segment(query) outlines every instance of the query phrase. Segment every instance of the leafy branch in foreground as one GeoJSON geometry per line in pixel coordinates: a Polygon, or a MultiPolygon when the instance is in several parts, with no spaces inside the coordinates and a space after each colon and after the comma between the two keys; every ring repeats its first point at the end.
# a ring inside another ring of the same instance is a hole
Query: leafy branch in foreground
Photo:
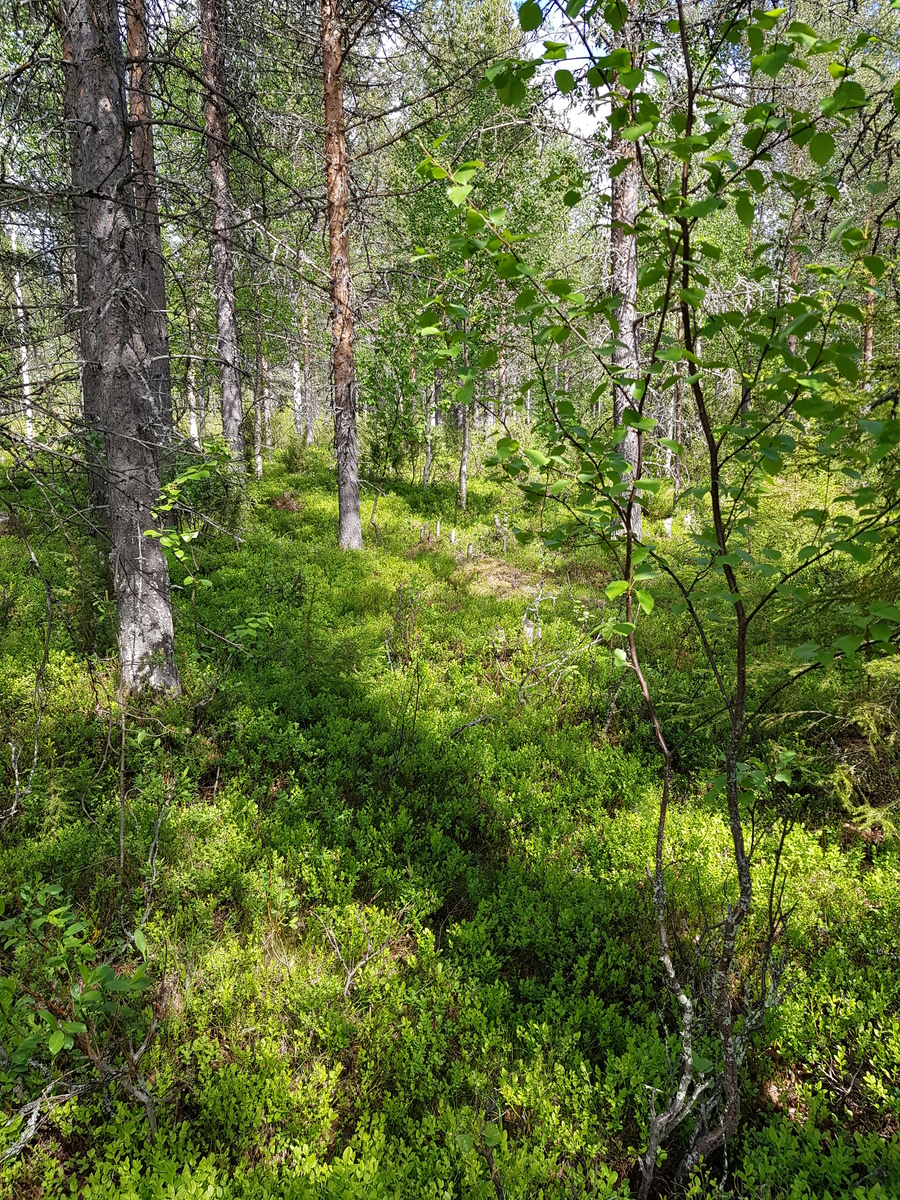
{"type": "MultiPolygon", "coordinates": [[[[419,176],[442,182],[461,220],[448,245],[464,260],[485,258],[514,297],[515,325],[530,343],[534,375],[522,385],[543,403],[542,449],[501,436],[493,461],[536,510],[559,513],[558,523],[540,534],[551,549],[573,542],[603,545],[619,574],[605,589],[620,614],[603,628],[617,662],[637,680],[663,765],[652,884],[661,962],[679,1017],[681,1052],[667,1089],[652,1091],[640,1196],[648,1196],[663,1145],[680,1125],[688,1128],[678,1175],[682,1180],[736,1131],[741,1115],[741,1068],[750,1040],[764,1031],[768,1013],[780,1000],[784,957],[776,951],[788,918],[778,898],[792,768],[780,759],[772,776],[747,764],[755,723],[767,703],[811,669],[825,670],[864,647],[869,655],[895,653],[900,609],[886,601],[825,607],[826,638],[794,647],[794,664],[767,663],[754,635],[763,613],[799,623],[822,563],[852,572],[893,539],[900,514],[899,420],[875,418],[860,379],[857,330],[867,324],[858,291],[873,295],[889,264],[875,250],[882,229],[898,224],[889,217],[834,222],[818,262],[808,253],[800,281],[795,215],[836,198],[831,163],[839,148],[848,162],[860,151],[855,116],[875,117],[897,92],[884,83],[868,96],[853,65],[874,39],[865,33],[835,42],[779,12],[744,16],[741,8],[705,24],[672,6],[665,45],[643,37],[622,3],[604,10],[612,53],[597,55],[591,37],[581,37],[591,65],[577,74],[558,68],[555,87],[565,95],[577,89],[609,108],[612,193],[595,201],[630,247],[642,330],[638,355],[623,361],[621,339],[632,336],[633,303],[626,292],[591,297],[573,279],[543,273],[524,253],[528,235],[507,228],[505,209],[477,206],[479,161],[456,166],[437,160],[437,143],[418,167],[419,176]],[[691,949],[675,932],[691,915],[672,911],[666,832],[677,743],[667,728],[668,695],[643,660],[641,624],[664,596],[673,619],[685,617],[722,704],[724,768],[708,800],[721,794],[732,847],[732,878],[719,914],[700,917],[691,949]],[[656,435],[668,392],[686,388],[696,429],[697,484],[680,494],[702,519],[685,557],[640,521],[641,503],[661,493],[667,480],[652,470],[652,448],[683,456],[680,442],[656,435]],[[793,545],[766,541],[761,515],[783,502],[788,475],[826,480],[819,502],[792,513],[793,545]],[[717,285],[716,270],[737,230],[751,231],[759,220],[766,236],[747,256],[745,271],[760,288],[738,304],[717,285]],[[754,100],[755,78],[773,79],[785,68],[811,72],[821,55],[834,56],[827,93],[819,99],[772,90],[754,100]],[[595,393],[579,401],[553,385],[551,365],[577,350],[590,355],[602,379],[595,393]],[[784,819],[764,838],[748,835],[748,822],[775,795],[784,819]],[[640,195],[623,222],[615,180],[636,170],[640,195]],[[593,406],[608,386],[613,391],[613,419],[596,423],[593,406]],[[768,876],[768,909],[761,917],[754,894],[761,871],[768,876]],[[716,1046],[709,1060],[698,1055],[699,1043],[716,1046]]],[[[436,362],[457,364],[461,398],[472,388],[471,350],[497,329],[479,330],[458,296],[464,275],[451,272],[420,317],[420,333],[434,340],[436,362]]],[[[487,75],[503,102],[516,105],[540,66],[534,59],[499,63],[487,75]]],[[[529,3],[519,13],[525,32],[540,27],[540,9],[529,3]]],[[[545,42],[546,62],[566,57],[565,43],[545,42]]]]}

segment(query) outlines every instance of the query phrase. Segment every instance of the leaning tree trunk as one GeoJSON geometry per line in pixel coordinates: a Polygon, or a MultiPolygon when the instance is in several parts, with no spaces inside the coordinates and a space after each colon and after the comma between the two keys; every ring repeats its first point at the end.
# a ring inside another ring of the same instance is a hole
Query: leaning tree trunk
{"type": "MultiPolygon", "coordinates": [[[[637,308],[638,274],[637,246],[635,229],[639,208],[639,171],[635,142],[625,141],[617,130],[613,135],[611,148],[614,160],[625,160],[626,165],[612,181],[611,196],[611,292],[621,297],[617,314],[619,332],[615,339],[611,362],[615,374],[620,372],[629,380],[637,379],[639,371],[637,308]]],[[[630,401],[629,386],[613,383],[613,410],[615,427],[623,425],[623,414],[630,401]]],[[[632,475],[637,470],[639,449],[637,430],[629,429],[622,445],[622,452],[630,467],[632,475]]],[[[631,502],[631,527],[635,537],[641,538],[641,509],[636,494],[631,502]]],[[[629,48],[637,41],[629,19],[623,31],[622,44],[629,48]]]]}
{"type": "Polygon", "coordinates": [[[359,500],[358,454],[355,404],[354,331],[352,307],[348,223],[348,176],[343,99],[343,50],[339,0],[321,0],[324,96],[326,181],[332,306],[332,372],[333,376],[339,520],[339,544],[342,549],[362,549],[362,541],[359,500]]]}
{"type": "Polygon", "coordinates": [[[226,95],[226,79],[222,0],[201,0],[200,11],[201,51],[204,92],[204,109],[212,223],[212,250],[223,433],[239,470],[244,471],[244,442],[237,316],[230,221],[231,197],[229,170],[229,140],[226,95]]]}
{"type": "Polygon", "coordinates": [[[153,509],[159,493],[158,453],[153,438],[154,407],[150,384],[151,354],[145,324],[151,302],[141,268],[143,257],[134,221],[134,200],[130,182],[130,152],[117,7],[114,0],[62,0],[60,9],[66,90],[66,116],[71,138],[73,195],[76,199],[76,264],[83,355],[96,427],[102,439],[104,475],[108,496],[122,689],[178,690],[179,681],[174,659],[174,642],[168,571],[158,536],[144,536],[159,531],[153,509]]]}
{"type": "MultiPolygon", "coordinates": [[[[129,84],[132,156],[134,175],[135,220],[142,260],[140,266],[150,304],[145,321],[147,348],[150,355],[149,384],[153,402],[157,442],[162,447],[171,447],[173,428],[172,393],[166,299],[165,268],[162,245],[153,131],[148,29],[145,0],[125,0],[124,7],[130,73],[129,84]]],[[[165,459],[172,457],[164,452],[165,459]]]]}

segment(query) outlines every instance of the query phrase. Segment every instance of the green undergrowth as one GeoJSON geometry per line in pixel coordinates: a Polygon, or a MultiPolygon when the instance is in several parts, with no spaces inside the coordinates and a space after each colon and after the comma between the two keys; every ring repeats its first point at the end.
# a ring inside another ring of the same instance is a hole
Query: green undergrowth
{"type": "MultiPolygon", "coordinates": [[[[456,511],[453,488],[384,487],[362,555],[335,549],[332,485],[324,455],[290,461],[273,465],[242,509],[239,540],[205,531],[195,544],[199,582],[176,588],[183,697],[129,708],[123,725],[127,901],[123,912],[117,883],[121,730],[103,606],[86,610],[72,582],[71,550],[54,540],[43,569],[65,601],[47,642],[37,768],[23,810],[0,852],[0,880],[9,913],[25,884],[58,883],[96,942],[130,969],[141,957],[122,931],[141,924],[160,1028],[141,1066],[156,1097],[160,1136],[150,1145],[144,1111],[115,1087],[59,1106],[25,1153],[1,1169],[3,1196],[454,1198],[494,1196],[485,1149],[491,1151],[506,1197],[624,1196],[645,1135],[650,1089],[667,1086],[676,1019],[661,982],[648,881],[661,779],[651,731],[634,683],[614,675],[609,652],[587,636],[614,569],[592,550],[552,555],[510,541],[505,559],[495,521],[525,522],[500,487],[474,480],[467,514],[456,511]],[[159,821],[157,868],[149,856],[159,821]]],[[[881,1198],[900,1195],[899,895],[895,846],[841,827],[846,817],[821,765],[792,799],[798,819],[786,842],[786,996],[746,1067],[745,1122],[725,1161],[709,1165],[692,1181],[693,1196],[881,1198]]],[[[645,632],[649,677],[672,682],[669,722],[684,721],[670,830],[671,900],[686,922],[733,890],[726,826],[705,787],[718,768],[715,721],[693,730],[682,709],[707,703],[691,647],[658,604],[645,632]]],[[[35,683],[44,652],[45,591],[20,538],[0,538],[2,730],[29,770],[35,683]]],[[[850,689],[870,698],[891,686],[864,665],[812,681],[762,737],[759,754],[800,747],[797,712],[850,689]]],[[[18,1109],[22,1085],[0,1063],[0,1094],[6,1112],[18,1109]]],[[[786,661],[798,630],[769,629],[771,661],[786,661]]],[[[761,856],[756,894],[766,895],[771,856],[761,856]]],[[[364,492],[364,523],[375,493],[364,492]]],[[[72,1067],[64,1050],[53,1069],[72,1067]]]]}

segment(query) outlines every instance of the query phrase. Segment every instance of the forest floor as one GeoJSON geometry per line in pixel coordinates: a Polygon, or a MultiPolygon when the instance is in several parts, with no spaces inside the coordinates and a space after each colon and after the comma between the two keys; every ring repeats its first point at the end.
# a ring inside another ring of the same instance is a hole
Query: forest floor
{"type": "MultiPolygon", "coordinates": [[[[206,531],[193,543],[198,579],[177,592],[183,697],[129,707],[121,726],[112,670],[104,653],[108,614],[85,602],[78,580],[90,577],[89,551],[58,537],[49,576],[67,617],[53,626],[42,684],[41,756],[29,799],[0,855],[0,887],[8,905],[37,878],[59,885],[106,954],[126,964],[141,960],[126,931],[141,927],[161,1025],[141,1065],[156,1101],[159,1138],[150,1144],[144,1110],[119,1089],[58,1106],[26,1151],[0,1170],[3,1197],[244,1197],[451,1198],[606,1197],[630,1195],[636,1156],[644,1144],[650,1087],[667,1087],[675,1019],[661,981],[646,870],[652,859],[661,768],[638,692],[589,636],[610,574],[597,550],[548,556],[503,537],[508,493],[474,480],[467,514],[455,512],[453,487],[386,487],[370,525],[371,491],[364,492],[365,551],[341,555],[334,546],[335,506],[326,458],[272,464],[242,513],[240,540],[206,531]],[[118,874],[120,793],[124,797],[127,903],[123,914],[118,874]]],[[[900,1196],[900,856],[895,845],[857,828],[822,789],[786,840],[786,995],[745,1064],[744,1123],[724,1162],[711,1163],[692,1184],[694,1197],[900,1196]]],[[[680,759],[670,833],[672,900],[690,919],[701,903],[716,908],[729,884],[727,830],[706,788],[716,769],[716,729],[700,729],[680,759]]],[[[33,688],[44,647],[45,594],[20,537],[0,537],[0,584],[6,619],[0,634],[3,741],[25,746],[34,729],[33,688]]],[[[650,670],[683,680],[685,707],[697,700],[690,653],[659,602],[648,630],[650,670]]],[[[0,1102],[12,1114],[22,1095],[0,1070],[0,1102]]]]}

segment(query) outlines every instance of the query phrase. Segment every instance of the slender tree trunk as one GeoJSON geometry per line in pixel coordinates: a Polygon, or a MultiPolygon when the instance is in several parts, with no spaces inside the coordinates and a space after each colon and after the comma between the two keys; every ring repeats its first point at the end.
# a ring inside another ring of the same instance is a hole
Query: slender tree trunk
{"type": "Polygon", "coordinates": [[[159,492],[158,450],[148,432],[154,426],[154,401],[149,382],[151,357],[144,325],[151,302],[141,270],[142,256],[134,225],[134,202],[130,184],[130,151],[125,104],[125,73],[119,35],[118,12],[114,0],[62,0],[60,11],[66,90],[66,113],[72,148],[73,193],[76,199],[76,265],[85,374],[91,381],[91,404],[103,442],[113,556],[113,578],[118,614],[118,640],[122,689],[178,690],[179,681],[174,659],[174,639],[167,564],[158,537],[145,537],[145,531],[159,531],[153,511],[159,492]]]}
{"type": "MultiPolygon", "coordinates": [[[[612,180],[611,199],[611,291],[621,297],[617,315],[619,330],[613,349],[611,362],[614,369],[622,373],[629,382],[624,385],[613,383],[613,409],[615,426],[621,427],[625,408],[632,406],[629,390],[630,382],[637,378],[640,371],[637,332],[637,315],[638,265],[635,229],[639,208],[639,170],[634,142],[625,141],[616,130],[612,139],[612,155],[615,160],[625,159],[628,165],[612,180]]],[[[620,448],[633,473],[637,470],[639,448],[637,431],[630,428],[620,448]]],[[[641,508],[636,496],[632,502],[631,525],[635,538],[641,538],[641,508]]],[[[630,19],[623,32],[623,46],[636,41],[630,19]]]]}
{"type": "Polygon", "coordinates": [[[200,0],[201,53],[204,93],[204,110],[212,224],[212,250],[223,433],[239,470],[244,471],[244,440],[239,355],[239,347],[230,219],[232,205],[229,172],[229,138],[226,93],[226,70],[222,0],[200,0]]]}
{"type": "Polygon", "coordinates": [[[263,356],[262,363],[262,392],[265,452],[267,461],[271,461],[274,449],[273,413],[272,396],[270,385],[267,359],[263,356]]]}
{"type": "Polygon", "coordinates": [[[299,439],[303,437],[303,407],[302,374],[300,362],[294,358],[292,365],[292,408],[295,431],[299,439]]]}
{"type": "Polygon", "coordinates": [[[306,445],[312,445],[314,441],[314,410],[312,389],[308,307],[304,295],[301,302],[302,306],[303,369],[303,397],[305,432],[306,445]]]}
{"type": "Polygon", "coordinates": [[[262,403],[263,367],[258,312],[259,303],[257,290],[256,303],[257,313],[255,366],[253,384],[253,403],[254,419],[253,423],[254,439],[253,449],[254,453],[254,471],[256,479],[261,479],[263,472],[263,408],[262,403]]]}
{"type": "Polygon", "coordinates": [[[197,322],[197,311],[193,304],[188,308],[187,321],[187,346],[188,352],[186,360],[185,381],[185,387],[189,426],[189,437],[196,448],[200,449],[200,433],[201,423],[198,408],[198,395],[196,383],[196,361],[193,353],[194,343],[193,333],[197,322]]]}
{"type": "Polygon", "coordinates": [[[469,407],[466,403],[460,406],[462,437],[459,473],[459,484],[458,505],[464,511],[467,505],[467,484],[468,462],[470,447],[470,422],[469,407]]]}
{"type": "Polygon", "coordinates": [[[324,95],[326,183],[332,306],[332,357],[339,520],[339,544],[342,549],[362,549],[362,541],[359,500],[358,455],[355,401],[354,333],[349,253],[348,172],[346,148],[342,74],[343,54],[340,0],[321,0],[324,95]]]}
{"type": "MultiPolygon", "coordinates": [[[[863,333],[863,351],[862,355],[863,363],[864,390],[868,392],[872,390],[871,372],[873,359],[874,343],[875,298],[874,292],[870,291],[867,298],[866,307],[866,318],[863,333]]],[[[870,287],[874,287],[876,281],[871,277],[869,281],[870,287]]]]}
{"type": "MultiPolygon", "coordinates": [[[[791,298],[795,299],[798,293],[799,277],[799,257],[797,243],[797,238],[799,233],[800,221],[799,203],[795,203],[795,207],[792,213],[789,234],[789,274],[791,286],[791,298]]],[[[799,173],[802,159],[802,148],[794,144],[792,149],[791,162],[791,170],[795,176],[799,173]]],[[[793,355],[797,354],[797,337],[791,333],[788,338],[789,351],[793,355]]]]}
{"type": "MultiPolygon", "coordinates": [[[[13,274],[13,291],[16,313],[16,321],[19,340],[19,354],[22,385],[22,397],[25,416],[25,441],[30,445],[34,439],[34,418],[32,388],[32,376],[29,346],[29,329],[21,282],[20,271],[15,263],[13,274]]],[[[17,253],[18,245],[15,229],[10,229],[10,239],[13,256],[17,253]]]]}
{"type": "Polygon", "coordinates": [[[504,303],[504,292],[501,290],[498,326],[498,342],[497,393],[498,415],[501,424],[505,425],[507,410],[507,360],[505,351],[506,333],[506,311],[504,303]]]}
{"type": "MultiPolygon", "coordinates": [[[[171,447],[173,428],[172,392],[166,297],[165,271],[159,214],[157,176],[154,143],[149,56],[149,41],[145,0],[124,0],[127,45],[130,67],[129,90],[132,155],[134,170],[135,223],[142,260],[140,267],[150,302],[145,321],[148,351],[151,357],[149,378],[158,442],[161,447],[171,447]]],[[[163,451],[164,461],[172,456],[163,451]]]]}
{"type": "MultiPolygon", "coordinates": [[[[675,364],[676,377],[674,387],[672,426],[671,438],[680,445],[682,433],[683,404],[682,393],[682,367],[680,361],[675,364]]],[[[680,452],[674,451],[671,463],[671,476],[673,483],[673,508],[677,503],[680,487],[681,461],[680,452]]]]}
{"type": "Polygon", "coordinates": [[[425,456],[422,483],[423,487],[429,487],[432,462],[432,448],[433,396],[432,385],[426,385],[424,413],[425,443],[425,456]]]}
{"type": "Polygon", "coordinates": [[[197,406],[197,393],[195,375],[195,367],[193,357],[189,355],[187,360],[186,377],[186,397],[188,410],[189,430],[190,439],[196,448],[200,448],[200,437],[197,406]]]}

